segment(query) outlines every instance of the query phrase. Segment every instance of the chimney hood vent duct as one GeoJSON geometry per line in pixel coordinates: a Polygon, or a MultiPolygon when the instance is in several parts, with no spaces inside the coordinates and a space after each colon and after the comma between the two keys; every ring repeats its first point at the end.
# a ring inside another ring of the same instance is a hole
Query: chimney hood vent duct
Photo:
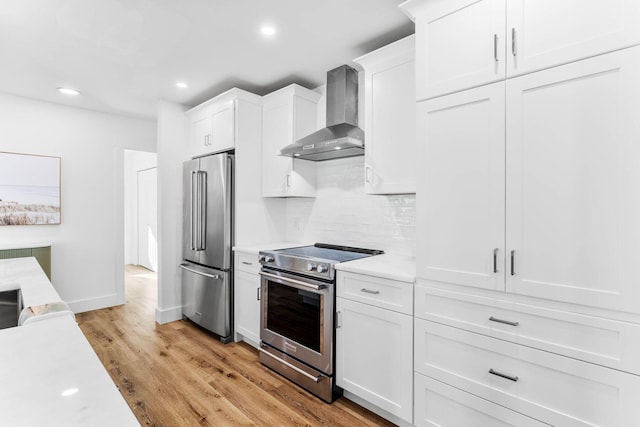
{"type": "Polygon", "coordinates": [[[347,65],[343,65],[327,72],[326,101],[326,127],[315,132],[282,149],[280,155],[314,161],[319,161],[340,158],[364,155],[364,131],[358,127],[358,76],[357,71],[347,65]]]}

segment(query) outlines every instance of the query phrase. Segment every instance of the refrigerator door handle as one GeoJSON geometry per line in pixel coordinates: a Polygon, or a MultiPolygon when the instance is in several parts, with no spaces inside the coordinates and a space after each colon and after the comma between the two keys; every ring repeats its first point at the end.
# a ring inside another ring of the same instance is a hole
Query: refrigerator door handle
{"type": "Polygon", "coordinates": [[[194,197],[195,186],[194,182],[196,174],[196,171],[191,171],[190,188],[190,243],[191,250],[196,250],[196,246],[197,244],[195,235],[196,233],[196,227],[197,219],[195,215],[196,209],[196,202],[197,196],[194,197]]]}
{"type": "Polygon", "coordinates": [[[198,250],[206,250],[206,224],[207,212],[206,208],[207,204],[207,173],[204,171],[198,171],[199,179],[199,198],[200,202],[199,215],[199,243],[198,250]]]}
{"type": "Polygon", "coordinates": [[[211,278],[215,280],[219,280],[221,276],[218,274],[211,274],[195,270],[188,267],[188,264],[179,264],[180,268],[190,272],[196,274],[211,278]]]}

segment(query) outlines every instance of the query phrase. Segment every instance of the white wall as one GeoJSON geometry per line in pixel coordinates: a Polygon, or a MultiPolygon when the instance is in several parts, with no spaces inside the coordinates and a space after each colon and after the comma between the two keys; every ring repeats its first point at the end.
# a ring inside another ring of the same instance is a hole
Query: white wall
{"type": "Polygon", "coordinates": [[[124,263],[124,197],[123,193],[124,149],[156,151],[156,127],[154,122],[67,107],[4,94],[0,94],[0,151],[48,155],[61,157],[61,187],[62,225],[18,226],[0,227],[0,242],[52,242],[52,282],[57,291],[76,313],[124,303],[123,267],[124,263]]]}
{"type": "Polygon", "coordinates": [[[131,150],[125,150],[124,153],[124,256],[124,264],[138,264],[138,246],[137,242],[138,236],[138,199],[137,172],[141,170],[152,168],[157,166],[157,154],[153,153],[131,150]]]}
{"type": "Polygon", "coordinates": [[[159,249],[158,284],[158,306],[156,310],[156,321],[161,324],[180,319],[182,311],[181,302],[181,276],[178,266],[182,259],[182,163],[187,157],[188,122],[184,113],[187,109],[182,105],[166,101],[158,101],[158,108],[158,210],[158,245],[159,249]]]}

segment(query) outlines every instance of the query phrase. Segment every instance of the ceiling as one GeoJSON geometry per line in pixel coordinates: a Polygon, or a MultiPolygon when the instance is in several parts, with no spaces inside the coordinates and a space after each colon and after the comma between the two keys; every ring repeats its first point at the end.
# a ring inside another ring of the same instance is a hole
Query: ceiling
{"type": "Polygon", "coordinates": [[[236,86],[261,96],[294,82],[312,88],[324,84],[326,72],[363,54],[413,33],[414,25],[397,7],[401,0],[1,0],[0,5],[0,92],[88,109],[154,120],[156,115],[156,100],[162,99],[193,106],[236,86]],[[60,93],[55,89],[62,86],[77,89],[82,93],[74,98],[60,93]],[[264,37],[259,30],[266,24],[273,25],[277,31],[273,37],[264,37]],[[176,88],[177,81],[188,83],[188,88],[176,88]]]}

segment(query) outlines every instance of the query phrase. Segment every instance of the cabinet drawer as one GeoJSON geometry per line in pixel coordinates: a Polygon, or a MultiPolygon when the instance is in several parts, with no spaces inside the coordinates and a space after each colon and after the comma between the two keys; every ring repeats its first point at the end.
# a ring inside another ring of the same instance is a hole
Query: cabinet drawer
{"type": "Polygon", "coordinates": [[[446,427],[472,426],[477,427],[540,427],[548,425],[518,413],[420,374],[416,373],[414,378],[415,394],[415,411],[414,424],[419,427],[435,426],[446,427]]]}
{"type": "Polygon", "coordinates": [[[632,426],[640,417],[640,407],[637,403],[637,397],[640,392],[640,377],[600,366],[428,321],[416,319],[414,344],[415,354],[415,371],[549,424],[561,426],[632,426]]]}
{"type": "Polygon", "coordinates": [[[258,260],[258,255],[248,253],[236,252],[235,257],[235,266],[236,270],[243,271],[249,273],[255,274],[259,274],[261,266],[258,260]]]}
{"type": "Polygon", "coordinates": [[[602,365],[640,375],[640,325],[545,308],[542,307],[416,285],[415,296],[415,315],[420,318],[479,333],[602,365]]]}
{"type": "Polygon", "coordinates": [[[336,295],[344,298],[411,315],[413,314],[413,283],[409,283],[353,273],[345,272],[338,272],[337,277],[337,288],[336,295]]]}

